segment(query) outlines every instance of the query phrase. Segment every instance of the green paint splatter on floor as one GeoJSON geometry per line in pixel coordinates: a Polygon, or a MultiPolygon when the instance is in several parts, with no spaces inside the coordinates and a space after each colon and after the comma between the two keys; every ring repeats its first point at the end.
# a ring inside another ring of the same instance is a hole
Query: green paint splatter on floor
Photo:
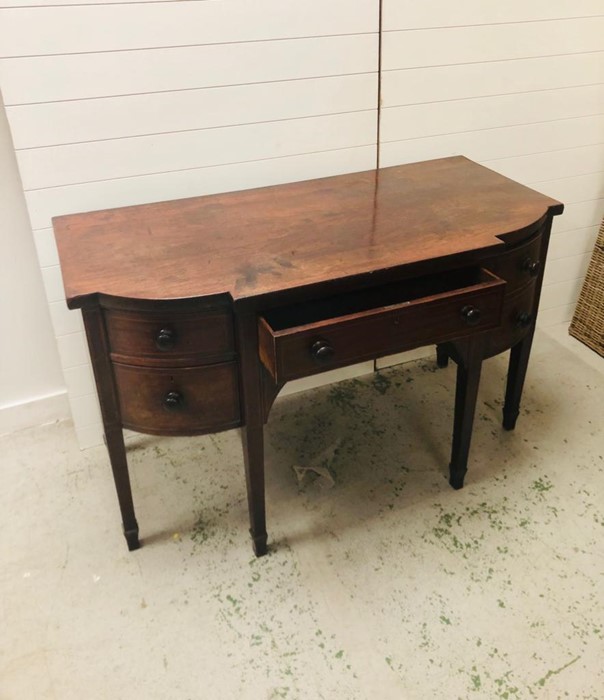
{"type": "Polygon", "coordinates": [[[552,489],[554,485],[550,481],[541,477],[534,481],[531,486],[531,489],[539,493],[544,493],[552,489]]]}
{"type": "Polygon", "coordinates": [[[392,383],[390,379],[384,374],[379,372],[376,372],[373,377],[372,385],[375,390],[382,395],[386,394],[390,388],[392,383]]]}
{"type": "Polygon", "coordinates": [[[560,673],[578,661],[582,656],[577,656],[566,664],[556,669],[548,671],[545,676],[539,679],[535,684],[536,685],[543,687],[545,684],[551,677],[560,673]]]}

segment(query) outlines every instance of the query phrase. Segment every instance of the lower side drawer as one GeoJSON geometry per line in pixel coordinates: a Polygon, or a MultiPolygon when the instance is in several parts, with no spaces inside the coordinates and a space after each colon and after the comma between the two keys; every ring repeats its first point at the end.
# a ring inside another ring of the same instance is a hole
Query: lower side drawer
{"type": "Polygon", "coordinates": [[[534,322],[537,311],[534,307],[535,285],[534,283],[524,289],[511,295],[506,295],[503,306],[501,327],[485,335],[485,357],[490,357],[500,353],[510,348],[521,340],[528,333],[534,322]]]}
{"type": "Polygon", "coordinates": [[[240,421],[237,363],[230,362],[221,364],[184,368],[147,368],[117,363],[113,365],[118,391],[123,427],[140,432],[162,435],[190,435],[216,431],[238,426],[240,421]]]}

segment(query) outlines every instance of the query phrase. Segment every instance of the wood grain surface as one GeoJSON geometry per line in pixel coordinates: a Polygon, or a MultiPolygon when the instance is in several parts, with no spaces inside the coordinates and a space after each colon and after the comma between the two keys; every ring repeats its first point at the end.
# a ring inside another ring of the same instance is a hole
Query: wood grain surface
{"type": "Polygon", "coordinates": [[[460,156],[407,165],[246,191],[58,217],[53,219],[68,304],[72,309],[86,304],[86,297],[98,293],[132,299],[177,299],[229,293],[235,301],[428,261],[432,264],[441,259],[502,247],[505,241],[513,243],[532,233],[547,213],[560,214],[563,205],[460,156]]]}

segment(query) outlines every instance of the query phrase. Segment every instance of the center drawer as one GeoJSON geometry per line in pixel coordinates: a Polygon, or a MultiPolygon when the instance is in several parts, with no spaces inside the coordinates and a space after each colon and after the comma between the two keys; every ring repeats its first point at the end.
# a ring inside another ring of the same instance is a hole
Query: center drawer
{"type": "Polygon", "coordinates": [[[429,343],[437,343],[489,330],[500,324],[506,282],[485,269],[473,268],[435,276],[419,278],[271,310],[259,318],[259,351],[262,362],[276,382],[283,382],[429,343]]]}

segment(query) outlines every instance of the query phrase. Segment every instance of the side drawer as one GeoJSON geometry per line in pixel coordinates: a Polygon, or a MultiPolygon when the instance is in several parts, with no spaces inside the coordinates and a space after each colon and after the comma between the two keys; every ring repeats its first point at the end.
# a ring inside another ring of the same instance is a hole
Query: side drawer
{"type": "Polygon", "coordinates": [[[238,383],[236,362],[189,368],[145,368],[115,363],[113,367],[117,385],[123,426],[140,432],[164,435],[191,435],[235,427],[240,424],[238,383]]]}
{"type": "Polygon", "coordinates": [[[215,312],[145,312],[105,309],[105,318],[112,359],[117,362],[135,365],[154,366],[186,366],[234,358],[234,345],[233,322],[231,314],[219,311],[215,312]]]}
{"type": "Polygon", "coordinates": [[[434,277],[421,278],[273,310],[259,318],[259,351],[262,362],[277,382],[287,381],[353,363],[419,346],[425,343],[434,343],[478,333],[497,327],[500,321],[506,283],[491,273],[481,269],[469,269],[434,277]]]}
{"type": "Polygon", "coordinates": [[[503,306],[501,327],[488,334],[485,340],[485,357],[490,357],[500,353],[510,348],[517,343],[528,333],[534,322],[536,314],[534,301],[535,291],[535,283],[532,284],[510,295],[506,295],[503,306]]]}
{"type": "Polygon", "coordinates": [[[543,265],[541,257],[541,250],[543,238],[540,233],[529,241],[483,263],[485,267],[508,283],[507,295],[522,288],[531,283],[540,275],[543,265]]]}

